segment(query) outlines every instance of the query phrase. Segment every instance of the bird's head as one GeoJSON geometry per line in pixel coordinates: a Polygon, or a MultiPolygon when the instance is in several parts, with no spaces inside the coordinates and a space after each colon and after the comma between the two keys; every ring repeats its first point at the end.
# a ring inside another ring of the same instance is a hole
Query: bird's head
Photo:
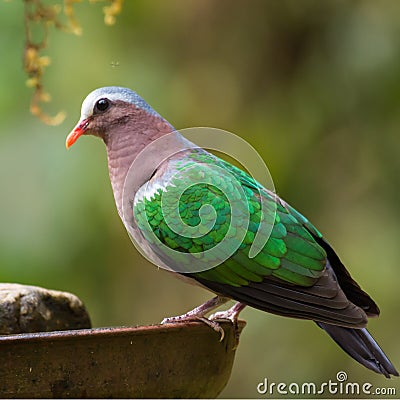
{"type": "Polygon", "coordinates": [[[127,88],[111,86],[97,89],[91,92],[82,103],[80,119],[66,139],[66,148],[71,147],[81,135],[92,135],[101,137],[106,143],[110,134],[116,127],[125,125],[130,121],[139,124],[147,118],[157,118],[163,120],[137,93],[127,88]]]}

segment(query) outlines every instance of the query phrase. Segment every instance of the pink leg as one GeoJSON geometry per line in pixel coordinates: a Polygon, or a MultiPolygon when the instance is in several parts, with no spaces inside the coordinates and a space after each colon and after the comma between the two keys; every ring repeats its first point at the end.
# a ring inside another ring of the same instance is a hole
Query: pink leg
{"type": "Polygon", "coordinates": [[[175,323],[191,321],[197,320],[201,321],[205,323],[213,329],[221,334],[221,342],[224,337],[224,332],[220,325],[215,321],[213,321],[205,317],[206,314],[211,311],[223,304],[227,302],[229,299],[224,297],[216,296],[203,304],[184,314],[179,316],[164,318],[161,324],[175,323]]]}

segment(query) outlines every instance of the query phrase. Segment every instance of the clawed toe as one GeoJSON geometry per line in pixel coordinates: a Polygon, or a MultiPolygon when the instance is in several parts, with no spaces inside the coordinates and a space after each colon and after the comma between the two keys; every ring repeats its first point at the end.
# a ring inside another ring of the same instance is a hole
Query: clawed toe
{"type": "Polygon", "coordinates": [[[235,350],[238,346],[240,337],[240,332],[238,324],[238,316],[245,306],[244,304],[240,303],[236,303],[235,305],[228,310],[224,311],[217,312],[213,314],[209,317],[209,320],[215,322],[215,320],[222,319],[229,320],[233,324],[234,330],[235,340],[235,344],[234,348],[235,350]]]}
{"type": "Polygon", "coordinates": [[[231,319],[227,313],[226,311],[220,311],[215,313],[211,315],[210,315],[208,319],[212,321],[219,319],[227,319],[231,320],[231,319]]]}
{"type": "Polygon", "coordinates": [[[225,334],[225,333],[223,329],[218,322],[214,321],[202,316],[190,315],[182,315],[180,316],[170,317],[164,318],[161,322],[161,324],[182,323],[187,322],[200,321],[204,323],[220,334],[220,341],[224,340],[225,334]]]}
{"type": "Polygon", "coordinates": [[[220,342],[222,342],[225,336],[225,333],[223,329],[219,323],[215,321],[213,321],[205,317],[200,317],[197,319],[203,322],[209,326],[215,331],[220,333],[220,342]]]}
{"type": "Polygon", "coordinates": [[[227,311],[217,312],[212,315],[208,318],[204,316],[206,314],[227,301],[228,299],[217,296],[200,306],[185,314],[178,316],[164,318],[161,323],[162,324],[180,323],[192,321],[201,321],[210,327],[215,331],[220,333],[220,341],[223,341],[225,334],[224,330],[217,321],[219,319],[226,319],[231,321],[234,327],[235,343],[236,343],[234,349],[238,346],[240,333],[238,325],[238,319],[239,313],[244,309],[245,305],[241,303],[237,303],[227,311]]]}
{"type": "Polygon", "coordinates": [[[193,321],[197,319],[192,316],[183,315],[179,316],[169,317],[164,318],[161,322],[161,324],[170,324],[175,323],[193,321]]]}

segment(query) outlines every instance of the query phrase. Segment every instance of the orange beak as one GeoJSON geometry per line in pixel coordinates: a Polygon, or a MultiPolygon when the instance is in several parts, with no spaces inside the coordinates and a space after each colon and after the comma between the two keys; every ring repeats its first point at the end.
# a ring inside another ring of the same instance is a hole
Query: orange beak
{"type": "Polygon", "coordinates": [[[69,149],[77,140],[81,135],[85,134],[86,131],[89,124],[89,119],[86,119],[79,122],[67,137],[66,142],[66,148],[69,149]]]}

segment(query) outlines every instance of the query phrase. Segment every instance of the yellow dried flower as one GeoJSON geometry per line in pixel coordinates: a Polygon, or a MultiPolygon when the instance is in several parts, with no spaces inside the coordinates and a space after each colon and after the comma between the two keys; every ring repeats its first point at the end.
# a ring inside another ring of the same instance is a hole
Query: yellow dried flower
{"type": "Polygon", "coordinates": [[[36,48],[31,46],[31,47],[26,48],[24,62],[25,60],[25,68],[28,72],[36,69],[37,68],[38,56],[38,52],[36,48]]]}
{"type": "MultiPolygon", "coordinates": [[[[63,8],[58,4],[49,5],[50,1],[38,0],[24,0],[25,12],[24,16],[25,22],[26,39],[24,57],[24,69],[29,77],[26,81],[26,85],[34,89],[30,108],[30,112],[46,124],[55,125],[59,124],[65,119],[65,115],[62,111],[52,117],[43,112],[41,108],[41,103],[45,102],[49,102],[51,99],[51,95],[43,90],[42,77],[44,69],[51,64],[51,57],[39,55],[46,47],[49,28],[53,26],[57,29],[70,32],[76,35],[82,35],[82,29],[76,18],[74,7],[76,3],[82,2],[82,0],[62,0],[63,8]],[[37,26],[43,27],[43,33],[42,38],[39,42],[33,39],[37,26]],[[62,9],[67,22],[66,24],[62,22],[59,16],[62,9]]],[[[109,5],[103,8],[105,25],[113,25],[116,19],[115,17],[121,12],[123,0],[89,0],[90,4],[102,1],[107,1],[109,5]]]]}
{"type": "Polygon", "coordinates": [[[82,29],[77,20],[75,16],[74,8],[73,8],[75,3],[81,2],[81,0],[64,0],[64,14],[67,18],[68,22],[68,31],[78,36],[82,34],[82,29]]]}
{"type": "Polygon", "coordinates": [[[39,83],[39,81],[37,77],[32,77],[26,80],[26,85],[31,88],[34,87],[36,87],[39,83]]]}
{"type": "Polygon", "coordinates": [[[39,58],[38,61],[39,66],[44,67],[48,67],[46,66],[50,65],[51,61],[50,57],[46,56],[43,56],[39,58]]]}
{"type": "Polygon", "coordinates": [[[106,25],[112,25],[114,24],[116,19],[115,16],[119,14],[121,12],[122,8],[122,1],[124,0],[110,0],[113,2],[108,6],[103,7],[104,16],[104,20],[106,25]]]}
{"type": "Polygon", "coordinates": [[[45,92],[41,92],[39,96],[39,100],[43,102],[50,102],[51,98],[50,94],[45,92]]]}
{"type": "Polygon", "coordinates": [[[104,19],[105,24],[110,26],[114,24],[115,22],[115,18],[114,16],[109,14],[105,14],[104,19]]]}

